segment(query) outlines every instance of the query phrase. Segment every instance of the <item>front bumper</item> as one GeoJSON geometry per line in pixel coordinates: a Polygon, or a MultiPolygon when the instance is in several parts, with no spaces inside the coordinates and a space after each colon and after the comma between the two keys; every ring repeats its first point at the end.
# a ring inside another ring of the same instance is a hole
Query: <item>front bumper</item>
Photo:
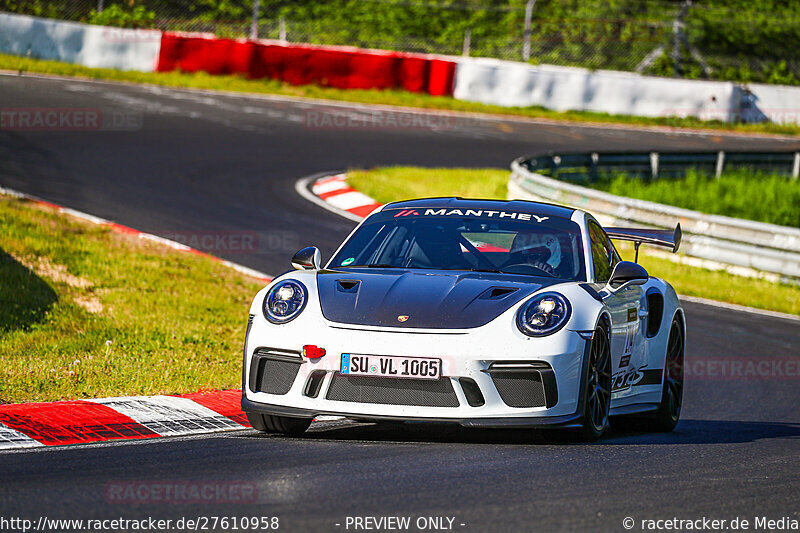
{"type": "Polygon", "coordinates": [[[322,415],[333,415],[365,420],[384,420],[446,422],[478,427],[576,426],[580,424],[583,402],[581,385],[587,362],[587,341],[574,331],[564,330],[546,338],[532,338],[521,334],[513,323],[513,315],[506,321],[503,316],[485,326],[468,330],[423,331],[406,328],[367,328],[333,323],[310,313],[287,324],[274,326],[256,314],[249,330],[245,348],[242,407],[246,411],[275,415],[310,418],[322,415]],[[436,393],[452,394],[447,401],[416,402],[424,405],[410,405],[399,386],[404,384],[424,390],[418,380],[397,380],[391,385],[390,397],[375,401],[373,384],[385,378],[369,377],[361,379],[366,387],[349,390],[349,394],[362,394],[368,399],[359,402],[358,396],[342,401],[342,395],[332,390],[333,385],[349,379],[338,373],[342,353],[394,356],[431,357],[441,359],[443,380],[436,393]],[[509,368],[528,367],[527,374],[541,385],[545,398],[535,406],[522,406],[497,386],[498,364],[509,368]],[[291,368],[289,379],[284,376],[285,388],[279,382],[264,382],[264,369],[257,366],[270,353],[291,368]],[[325,348],[326,356],[313,360],[300,356],[301,346],[310,344],[325,348]],[[465,382],[472,381],[480,391],[482,402],[476,400],[465,382]]]}
{"type": "Polygon", "coordinates": [[[356,415],[351,412],[336,412],[304,409],[284,406],[259,403],[249,400],[244,393],[241,404],[244,411],[272,415],[303,418],[314,418],[320,416],[338,416],[373,421],[392,421],[415,422],[444,423],[453,423],[468,427],[489,428],[510,428],[533,427],[564,428],[578,427],[581,425],[582,413],[562,416],[543,416],[496,418],[452,418],[416,417],[381,415],[374,415],[366,416],[356,415]]]}

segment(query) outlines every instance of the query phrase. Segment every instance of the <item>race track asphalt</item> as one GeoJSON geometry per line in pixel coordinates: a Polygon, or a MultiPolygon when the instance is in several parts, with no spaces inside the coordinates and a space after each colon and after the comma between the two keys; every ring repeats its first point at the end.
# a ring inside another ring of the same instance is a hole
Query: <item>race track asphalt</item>
{"type": "MultiPolygon", "coordinates": [[[[800,389],[798,385],[800,322],[687,303],[687,363],[694,373],[708,372],[710,360],[730,371],[736,362],[763,362],[761,377],[697,376],[687,381],[683,419],[673,434],[651,434],[620,428],[598,444],[574,444],[529,431],[469,430],[445,426],[356,424],[331,421],[315,424],[304,439],[265,436],[249,430],[222,435],[2,453],[0,459],[0,517],[122,518],[224,516],[278,516],[281,531],[348,531],[346,516],[410,516],[412,532],[419,517],[452,517],[455,531],[622,531],[625,516],[636,519],[633,531],[642,531],[641,519],[716,519],[800,517],[800,389]],[[216,504],[119,503],[113,490],[132,481],[171,486],[200,481],[255,490],[246,502],[230,502],[222,491],[216,504]]],[[[551,151],[618,150],[799,149],[800,140],[715,134],[703,135],[522,121],[406,116],[341,105],[0,74],[0,106],[5,110],[56,109],[65,114],[98,110],[109,124],[98,130],[0,129],[0,184],[145,231],[187,239],[214,236],[211,253],[275,275],[287,269],[292,252],[306,245],[317,244],[326,258],[354,225],[296,196],[293,183],[300,177],[323,171],[390,164],[505,167],[518,155],[551,151]],[[242,250],[234,245],[236,235],[257,235],[259,246],[242,250]]]]}

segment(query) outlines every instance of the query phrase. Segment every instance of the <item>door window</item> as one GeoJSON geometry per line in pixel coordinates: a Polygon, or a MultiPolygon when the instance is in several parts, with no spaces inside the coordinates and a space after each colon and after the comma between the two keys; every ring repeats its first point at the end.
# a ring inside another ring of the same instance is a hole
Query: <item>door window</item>
{"type": "Polygon", "coordinates": [[[600,226],[595,221],[590,221],[589,226],[589,230],[594,270],[595,282],[600,283],[604,283],[609,280],[614,267],[619,260],[618,254],[610,242],[607,236],[600,226]]]}

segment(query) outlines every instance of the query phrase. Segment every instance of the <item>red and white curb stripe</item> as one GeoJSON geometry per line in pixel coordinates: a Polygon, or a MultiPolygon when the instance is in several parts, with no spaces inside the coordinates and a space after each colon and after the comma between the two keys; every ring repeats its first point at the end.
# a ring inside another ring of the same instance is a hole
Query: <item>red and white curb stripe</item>
{"type": "Polygon", "coordinates": [[[0,406],[0,450],[14,449],[123,440],[181,436],[243,429],[251,427],[240,407],[241,390],[224,390],[175,396],[144,396],[5,405],[0,406]]]}
{"type": "Polygon", "coordinates": [[[354,221],[359,222],[364,218],[382,205],[373,199],[349,186],[346,182],[346,173],[327,175],[302,179],[297,182],[296,187],[297,192],[302,196],[328,210],[354,221]]]}
{"type": "Polygon", "coordinates": [[[175,241],[141,231],[98,217],[69,208],[61,206],[34,196],[11,189],[0,187],[0,194],[27,200],[37,204],[49,207],[57,211],[95,224],[109,227],[113,231],[118,233],[137,236],[140,238],[156,242],[176,250],[200,255],[221,263],[243,274],[265,282],[271,281],[272,277],[264,273],[242,265],[225,260],[175,241]]]}

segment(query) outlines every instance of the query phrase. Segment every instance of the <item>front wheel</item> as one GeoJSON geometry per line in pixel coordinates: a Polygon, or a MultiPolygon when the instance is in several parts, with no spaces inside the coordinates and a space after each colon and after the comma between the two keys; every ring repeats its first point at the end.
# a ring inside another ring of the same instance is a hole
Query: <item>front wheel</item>
{"type": "Polygon", "coordinates": [[[313,419],[291,417],[272,415],[250,412],[246,412],[247,419],[253,428],[261,432],[274,433],[278,433],[295,436],[303,434],[307,430],[313,419]]]}
{"type": "Polygon", "coordinates": [[[609,336],[604,326],[600,325],[595,331],[590,344],[588,368],[584,389],[585,399],[583,417],[583,425],[577,434],[582,441],[595,441],[601,438],[609,428],[609,417],[611,393],[611,362],[609,336]]]}

